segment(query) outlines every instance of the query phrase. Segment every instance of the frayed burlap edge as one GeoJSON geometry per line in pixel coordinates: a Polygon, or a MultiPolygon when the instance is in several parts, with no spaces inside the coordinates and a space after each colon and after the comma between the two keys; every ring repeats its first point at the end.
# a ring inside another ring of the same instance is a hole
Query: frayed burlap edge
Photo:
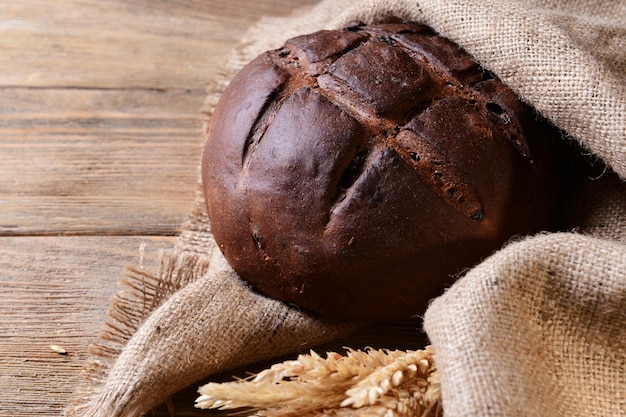
{"type": "Polygon", "coordinates": [[[159,270],[156,276],[136,267],[127,265],[123,277],[119,283],[121,289],[114,295],[107,313],[108,319],[103,325],[97,339],[89,348],[90,356],[81,370],[81,376],[85,382],[74,394],[65,412],[67,416],[84,415],[87,411],[89,400],[97,396],[111,368],[126,344],[153,311],[178,290],[201,277],[208,270],[209,262],[208,257],[190,253],[177,253],[170,251],[160,251],[159,256],[159,270]]]}

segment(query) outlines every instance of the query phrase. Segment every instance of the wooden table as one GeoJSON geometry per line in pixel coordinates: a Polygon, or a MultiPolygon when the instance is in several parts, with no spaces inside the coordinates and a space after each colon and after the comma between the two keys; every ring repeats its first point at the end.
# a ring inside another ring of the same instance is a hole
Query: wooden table
{"type": "MultiPolygon", "coordinates": [[[[295,7],[311,4],[317,0],[32,0],[0,2],[0,416],[60,416],[70,394],[80,381],[79,372],[88,355],[88,349],[104,321],[110,301],[126,264],[154,265],[159,248],[171,248],[181,224],[193,201],[202,141],[199,110],[205,97],[205,85],[210,81],[238,38],[261,15],[288,16],[295,7]],[[61,345],[68,351],[64,356],[54,352],[49,345],[61,345]]],[[[208,414],[193,409],[194,387],[174,400],[177,416],[208,414]]],[[[164,408],[154,411],[154,415],[168,415],[164,408]]]]}

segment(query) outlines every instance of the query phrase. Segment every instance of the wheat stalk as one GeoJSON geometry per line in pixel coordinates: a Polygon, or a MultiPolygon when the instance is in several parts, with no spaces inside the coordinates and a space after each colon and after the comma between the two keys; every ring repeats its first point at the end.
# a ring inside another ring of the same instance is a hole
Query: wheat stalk
{"type": "Polygon", "coordinates": [[[299,355],[297,359],[276,364],[254,376],[244,379],[223,383],[208,383],[200,388],[200,396],[196,401],[196,407],[226,410],[250,408],[259,416],[274,417],[305,416],[328,416],[338,417],[357,416],[406,417],[413,416],[430,417],[441,416],[439,375],[435,365],[433,348],[429,346],[422,350],[413,351],[367,350],[348,350],[344,356],[334,352],[327,353],[325,358],[312,351],[308,354],[299,355]]]}

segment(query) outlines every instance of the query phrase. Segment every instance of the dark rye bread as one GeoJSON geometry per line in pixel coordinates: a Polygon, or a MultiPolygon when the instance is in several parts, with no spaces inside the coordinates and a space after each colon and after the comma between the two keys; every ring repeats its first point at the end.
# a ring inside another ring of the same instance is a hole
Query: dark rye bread
{"type": "Polygon", "coordinates": [[[455,275],[479,262],[513,236],[537,232],[548,225],[557,192],[551,162],[543,147],[556,132],[501,82],[452,42],[439,36],[426,26],[410,23],[397,23],[372,26],[356,24],[340,31],[323,31],[288,40],[282,48],[264,53],[245,67],[225,90],[213,116],[203,157],[202,174],[211,227],[216,241],[233,268],[258,291],[326,317],[355,320],[395,320],[422,314],[428,302],[453,281],[455,275]]]}

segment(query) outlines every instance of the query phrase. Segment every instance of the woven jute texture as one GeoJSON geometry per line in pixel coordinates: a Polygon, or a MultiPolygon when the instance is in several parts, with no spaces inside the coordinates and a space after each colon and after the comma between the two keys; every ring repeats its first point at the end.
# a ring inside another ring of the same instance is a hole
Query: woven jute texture
{"type": "MultiPolygon", "coordinates": [[[[582,182],[565,200],[562,214],[570,231],[516,239],[465,275],[430,305],[423,319],[440,373],[443,411],[445,416],[626,416],[626,164],[626,3],[622,0],[418,0],[326,0],[289,18],[264,18],[246,34],[217,79],[211,81],[203,115],[208,123],[217,99],[233,75],[260,52],[280,46],[287,38],[321,29],[339,28],[353,20],[376,23],[398,18],[422,22],[461,45],[484,66],[495,73],[521,97],[585,148],[590,158],[606,162],[606,172],[582,182]]],[[[162,254],[162,269],[153,275],[130,268],[122,290],[113,301],[110,318],[84,372],[88,380],[66,412],[68,416],[139,416],[174,392],[213,373],[321,343],[352,331],[358,324],[325,322],[254,293],[238,278],[215,247],[200,190],[174,249],[162,254]]]]}

